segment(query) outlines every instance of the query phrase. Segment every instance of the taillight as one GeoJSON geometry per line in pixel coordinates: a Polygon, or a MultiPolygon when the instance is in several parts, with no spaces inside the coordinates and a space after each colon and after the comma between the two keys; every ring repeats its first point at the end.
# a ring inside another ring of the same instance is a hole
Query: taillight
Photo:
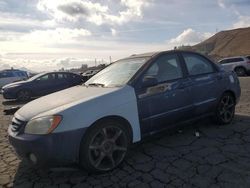
{"type": "Polygon", "coordinates": [[[246,62],[250,64],[250,61],[246,62]]]}

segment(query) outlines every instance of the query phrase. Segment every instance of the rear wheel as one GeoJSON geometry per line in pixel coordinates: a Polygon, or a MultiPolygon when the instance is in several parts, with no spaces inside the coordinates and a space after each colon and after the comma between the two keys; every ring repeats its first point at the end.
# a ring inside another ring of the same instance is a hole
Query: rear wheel
{"type": "Polygon", "coordinates": [[[235,71],[238,76],[246,76],[246,72],[245,68],[241,67],[237,67],[236,69],[235,67],[235,71]]]}
{"type": "Polygon", "coordinates": [[[22,90],[18,92],[17,96],[17,100],[22,101],[26,101],[30,100],[31,96],[31,92],[27,90],[22,90]]]}
{"type": "Polygon", "coordinates": [[[129,143],[130,143],[128,130],[124,125],[117,121],[111,120],[106,120],[108,121],[103,121],[94,126],[88,131],[83,139],[80,150],[80,162],[83,167],[87,170],[93,172],[105,172],[113,169],[119,165],[122,162],[126,155],[129,143]]]}
{"type": "Polygon", "coordinates": [[[229,93],[225,93],[221,98],[217,106],[216,111],[215,119],[216,123],[221,124],[227,124],[231,123],[234,117],[235,111],[235,107],[236,105],[234,97],[229,93]]]}

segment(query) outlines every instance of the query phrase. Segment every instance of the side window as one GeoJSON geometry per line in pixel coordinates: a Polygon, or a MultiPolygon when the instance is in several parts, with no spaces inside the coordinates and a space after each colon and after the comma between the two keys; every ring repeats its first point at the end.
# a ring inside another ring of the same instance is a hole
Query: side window
{"type": "Polygon", "coordinates": [[[4,78],[15,77],[15,74],[14,76],[13,72],[6,71],[1,73],[1,77],[4,78]]]}
{"type": "Polygon", "coordinates": [[[145,75],[146,76],[151,76],[155,77],[158,81],[158,82],[162,82],[176,79],[180,78],[183,76],[181,67],[180,63],[176,54],[169,54],[161,56],[160,56],[148,70],[145,75]]]}
{"type": "Polygon", "coordinates": [[[49,79],[48,74],[45,75],[40,77],[35,80],[39,81],[47,81],[49,79]]]}
{"type": "Polygon", "coordinates": [[[183,55],[186,65],[189,75],[198,75],[203,74],[210,73],[214,72],[214,69],[211,63],[211,62],[199,55],[186,53],[183,53],[183,55]]]}
{"type": "Polygon", "coordinates": [[[59,80],[66,79],[66,75],[62,73],[58,73],[57,76],[57,77],[59,80]]]}
{"type": "Polygon", "coordinates": [[[39,81],[50,81],[55,79],[56,78],[55,74],[47,74],[42,76],[36,79],[39,81]]]}

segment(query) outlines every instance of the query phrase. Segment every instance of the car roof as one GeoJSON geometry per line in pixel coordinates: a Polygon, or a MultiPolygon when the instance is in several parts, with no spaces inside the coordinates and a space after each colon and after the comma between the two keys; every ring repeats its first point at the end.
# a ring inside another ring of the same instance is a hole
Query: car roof
{"type": "Polygon", "coordinates": [[[51,74],[55,73],[64,73],[75,74],[77,74],[73,72],[61,71],[47,71],[45,72],[38,73],[41,74],[41,75],[44,74],[53,73],[51,74]]]}
{"type": "Polygon", "coordinates": [[[3,69],[5,70],[1,70],[0,72],[11,72],[11,71],[15,72],[19,71],[20,72],[25,72],[27,71],[16,69],[3,69]]]}
{"type": "Polygon", "coordinates": [[[242,58],[245,59],[247,57],[243,56],[236,56],[232,57],[229,57],[218,60],[220,61],[230,59],[238,58],[242,58]]]}
{"type": "Polygon", "coordinates": [[[176,49],[178,50],[172,50],[160,51],[150,52],[138,54],[133,54],[130,56],[122,59],[140,58],[143,57],[153,57],[160,54],[164,53],[179,52],[183,52],[194,53],[199,54],[199,53],[189,50],[180,50],[176,49]]]}

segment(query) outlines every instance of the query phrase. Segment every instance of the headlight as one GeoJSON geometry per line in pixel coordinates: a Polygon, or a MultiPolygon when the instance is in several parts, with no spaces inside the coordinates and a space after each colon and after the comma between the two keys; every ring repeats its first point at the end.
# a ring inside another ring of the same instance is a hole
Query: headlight
{"type": "Polygon", "coordinates": [[[30,134],[48,134],[52,132],[60,123],[62,119],[62,116],[58,115],[54,115],[52,116],[48,116],[36,118],[29,121],[25,127],[25,131],[23,132],[30,134]]]}

